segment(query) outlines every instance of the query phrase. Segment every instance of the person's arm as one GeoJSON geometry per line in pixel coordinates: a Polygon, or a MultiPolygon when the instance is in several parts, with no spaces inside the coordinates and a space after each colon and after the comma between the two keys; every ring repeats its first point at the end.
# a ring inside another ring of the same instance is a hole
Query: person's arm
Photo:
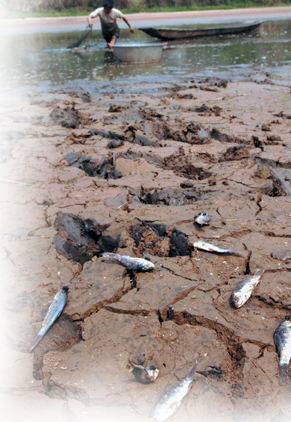
{"type": "Polygon", "coordinates": [[[93,26],[93,24],[92,19],[98,16],[99,16],[99,11],[100,13],[99,9],[96,9],[94,12],[90,13],[90,14],[87,19],[88,25],[91,29],[93,26]]]}
{"type": "Polygon", "coordinates": [[[128,21],[125,17],[122,18],[124,21],[128,26],[131,33],[134,33],[134,29],[133,29],[128,21]]]}
{"type": "Polygon", "coordinates": [[[91,29],[93,26],[91,15],[92,14],[90,14],[87,19],[88,25],[91,29]]]}

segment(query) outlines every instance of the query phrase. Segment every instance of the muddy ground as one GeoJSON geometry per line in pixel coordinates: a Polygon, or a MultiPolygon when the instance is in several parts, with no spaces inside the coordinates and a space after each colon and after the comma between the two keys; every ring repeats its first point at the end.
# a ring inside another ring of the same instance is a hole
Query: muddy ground
{"type": "Polygon", "coordinates": [[[30,420],[90,421],[105,420],[147,421],[158,399],[172,386],[178,383],[197,359],[198,371],[191,390],[172,420],[189,421],[280,421],[290,420],[290,377],[284,387],[278,384],[277,356],[273,342],[273,331],[291,310],[290,260],[291,240],[291,126],[290,89],[272,74],[257,73],[244,82],[232,82],[215,78],[202,80],[186,79],[166,84],[131,87],[131,93],[117,87],[114,92],[98,94],[53,91],[49,94],[30,95],[25,105],[11,101],[2,108],[2,162],[0,167],[1,207],[1,262],[3,273],[1,296],[5,319],[2,353],[8,363],[3,369],[2,414],[9,414],[9,420],[30,420]],[[70,286],[68,303],[62,316],[31,356],[29,349],[53,298],[60,286],[70,286]],[[258,268],[266,270],[250,301],[238,311],[230,306],[229,299],[232,291],[238,281],[258,268]],[[157,268],[153,273],[129,273],[121,266],[104,260],[101,255],[105,251],[150,258],[157,268]],[[129,369],[128,358],[159,366],[161,374],[155,383],[147,385],[137,383],[129,369]],[[194,250],[192,241],[200,239],[242,252],[244,257],[224,256],[194,250]],[[204,210],[210,214],[211,225],[200,228],[193,224],[193,217],[204,210]]]}

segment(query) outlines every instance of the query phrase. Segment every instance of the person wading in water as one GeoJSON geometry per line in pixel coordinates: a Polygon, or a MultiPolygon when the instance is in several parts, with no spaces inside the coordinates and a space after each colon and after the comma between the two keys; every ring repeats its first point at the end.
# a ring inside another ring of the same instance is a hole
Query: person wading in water
{"type": "Polygon", "coordinates": [[[117,24],[117,18],[121,18],[128,26],[131,33],[134,33],[134,31],[130,24],[123,14],[117,9],[113,8],[114,4],[113,0],[103,0],[103,7],[98,8],[89,15],[88,20],[88,24],[91,29],[93,26],[92,19],[99,16],[101,24],[103,38],[105,39],[109,47],[112,47],[116,42],[120,35],[120,30],[117,24]]]}

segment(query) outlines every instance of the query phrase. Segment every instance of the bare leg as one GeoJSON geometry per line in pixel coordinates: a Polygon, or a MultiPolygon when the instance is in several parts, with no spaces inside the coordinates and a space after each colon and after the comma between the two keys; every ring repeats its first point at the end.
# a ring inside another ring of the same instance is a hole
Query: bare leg
{"type": "Polygon", "coordinates": [[[113,35],[110,42],[109,44],[108,42],[108,46],[111,47],[116,44],[117,39],[115,35],[113,35]]]}

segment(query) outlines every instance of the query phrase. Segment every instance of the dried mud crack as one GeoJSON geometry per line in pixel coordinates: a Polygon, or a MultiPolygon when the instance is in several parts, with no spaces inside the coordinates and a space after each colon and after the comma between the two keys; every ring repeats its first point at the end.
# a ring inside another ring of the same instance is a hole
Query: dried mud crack
{"type": "MultiPolygon", "coordinates": [[[[158,398],[186,374],[187,370],[198,360],[198,372],[186,402],[178,411],[177,417],[185,422],[192,420],[194,412],[198,419],[213,421],[222,413],[224,421],[248,420],[250,414],[270,422],[290,403],[286,391],[278,385],[276,354],[272,338],[274,330],[291,310],[290,267],[291,236],[290,225],[291,190],[290,185],[290,121],[288,112],[277,113],[289,92],[287,88],[276,83],[276,97],[261,84],[250,81],[234,82],[215,79],[190,81],[185,78],[182,84],[170,83],[165,87],[148,85],[147,93],[138,93],[138,100],[112,80],[111,92],[74,93],[54,92],[53,97],[33,100],[29,107],[33,117],[30,130],[20,111],[12,139],[17,138],[5,160],[6,178],[12,181],[20,211],[14,218],[20,224],[3,227],[3,260],[13,271],[20,270],[19,292],[12,291],[7,308],[11,314],[10,346],[17,352],[26,353],[57,290],[62,286],[69,285],[69,299],[63,314],[34,352],[32,373],[38,392],[66,405],[81,420],[86,413],[88,420],[104,420],[109,412],[113,421],[119,418],[119,413],[129,422],[146,420],[158,398]],[[249,301],[239,310],[230,305],[230,296],[238,281],[254,273],[259,268],[266,271],[249,301]],[[118,264],[102,257],[104,251],[150,259],[155,265],[155,271],[133,273],[118,264]],[[131,357],[160,368],[160,377],[147,388],[135,381],[127,365],[131,357]],[[198,239],[241,252],[243,257],[218,255],[195,249],[192,243],[198,239]],[[208,212],[212,222],[204,227],[193,223],[199,212],[208,212]],[[26,170],[21,172],[15,165],[17,159],[26,170]],[[18,246],[14,252],[11,247],[11,242],[18,246]],[[213,402],[213,410],[204,404],[213,402]],[[25,185],[17,183],[23,176],[25,185]]],[[[9,188],[3,208],[6,213],[13,213],[9,188]]]]}

